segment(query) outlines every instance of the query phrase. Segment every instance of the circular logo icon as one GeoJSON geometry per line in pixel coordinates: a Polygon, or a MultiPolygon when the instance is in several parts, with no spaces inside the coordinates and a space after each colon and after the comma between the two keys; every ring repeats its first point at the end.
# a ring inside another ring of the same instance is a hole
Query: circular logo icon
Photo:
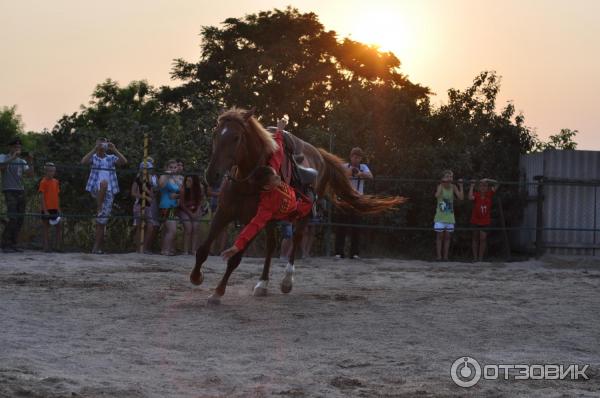
{"type": "Polygon", "coordinates": [[[470,357],[461,357],[453,362],[450,372],[452,380],[459,386],[465,388],[474,386],[481,379],[481,367],[477,361],[470,357]]]}

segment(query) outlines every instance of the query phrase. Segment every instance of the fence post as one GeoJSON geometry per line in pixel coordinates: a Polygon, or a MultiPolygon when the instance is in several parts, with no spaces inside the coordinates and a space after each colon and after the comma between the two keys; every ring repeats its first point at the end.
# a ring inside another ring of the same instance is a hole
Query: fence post
{"type": "Polygon", "coordinates": [[[536,253],[536,257],[541,257],[544,253],[544,239],[543,232],[544,225],[543,214],[544,192],[544,176],[535,176],[534,180],[538,181],[536,203],[537,201],[536,226],[536,235],[535,239],[536,253]]]}

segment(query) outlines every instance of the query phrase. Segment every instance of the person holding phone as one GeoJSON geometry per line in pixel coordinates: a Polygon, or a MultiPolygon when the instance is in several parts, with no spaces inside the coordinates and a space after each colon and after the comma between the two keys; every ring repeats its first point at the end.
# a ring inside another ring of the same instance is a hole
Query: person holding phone
{"type": "Polygon", "coordinates": [[[112,210],[112,206],[115,196],[119,191],[115,165],[123,165],[127,163],[127,159],[118,151],[114,144],[110,142],[105,138],[99,138],[96,142],[96,146],[82,158],[81,163],[85,165],[91,164],[91,171],[87,182],[86,189],[96,200],[97,210],[95,236],[95,242],[91,253],[98,254],[103,254],[102,247],[104,236],[105,228],[112,210]]]}
{"type": "Polygon", "coordinates": [[[9,148],[9,154],[0,154],[0,173],[2,177],[2,190],[4,194],[8,216],[8,221],[2,235],[1,246],[4,253],[21,251],[17,246],[17,239],[24,220],[24,215],[26,208],[26,200],[24,187],[22,179],[23,176],[31,177],[34,171],[32,162],[33,158],[30,154],[22,153],[22,143],[20,139],[15,139],[8,144],[9,148]],[[22,155],[26,160],[21,158],[22,155]]]}
{"type": "MultiPolygon", "coordinates": [[[[356,192],[363,196],[364,190],[365,180],[370,180],[374,178],[367,164],[361,163],[364,155],[361,147],[354,147],[350,153],[350,162],[342,164],[347,176],[356,192]]],[[[339,226],[336,228],[335,249],[335,259],[344,258],[344,251],[346,235],[350,234],[351,245],[350,250],[350,259],[360,259],[359,253],[360,245],[360,227],[339,226]]],[[[360,214],[354,212],[336,214],[335,221],[342,224],[360,224],[361,218],[360,214]]]]}

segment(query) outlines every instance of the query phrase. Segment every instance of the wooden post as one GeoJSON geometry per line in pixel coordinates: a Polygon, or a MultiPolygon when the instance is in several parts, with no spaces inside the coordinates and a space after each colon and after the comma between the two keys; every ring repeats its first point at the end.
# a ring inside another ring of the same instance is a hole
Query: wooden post
{"type": "Polygon", "coordinates": [[[146,193],[145,188],[147,184],[148,178],[148,163],[147,165],[148,157],[148,135],[149,134],[145,133],[143,143],[143,158],[142,181],[142,186],[138,188],[141,189],[142,195],[140,218],[141,222],[140,227],[140,231],[139,252],[143,254],[144,248],[145,230],[146,222],[145,217],[146,199],[146,193]]]}
{"type": "Polygon", "coordinates": [[[544,176],[535,176],[534,179],[538,182],[537,191],[537,199],[536,197],[537,204],[536,227],[536,236],[535,240],[536,252],[536,257],[541,257],[544,253],[544,241],[543,230],[544,226],[543,213],[544,191],[544,176]]]}

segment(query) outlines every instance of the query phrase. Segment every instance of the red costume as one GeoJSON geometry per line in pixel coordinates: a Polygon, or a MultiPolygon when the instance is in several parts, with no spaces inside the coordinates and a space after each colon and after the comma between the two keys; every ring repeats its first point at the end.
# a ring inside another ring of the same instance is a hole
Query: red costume
{"type": "Polygon", "coordinates": [[[239,250],[243,250],[247,245],[270,220],[286,220],[292,222],[308,215],[311,211],[312,205],[308,199],[302,196],[298,201],[294,189],[286,183],[282,182],[279,186],[269,191],[263,191],[260,195],[260,200],[257,213],[253,218],[240,233],[234,244],[239,250]]]}
{"type": "Polygon", "coordinates": [[[473,195],[474,199],[474,203],[472,211],[471,223],[475,225],[482,226],[487,226],[491,224],[491,219],[492,199],[494,195],[494,192],[490,190],[485,193],[475,192],[473,195]]]}
{"type": "MultiPolygon", "coordinates": [[[[297,198],[294,190],[291,186],[284,182],[282,177],[282,182],[278,187],[271,190],[261,192],[257,213],[241,232],[235,242],[235,246],[240,250],[244,250],[247,245],[270,220],[284,220],[292,222],[308,215],[312,208],[312,204],[309,199],[303,196],[297,198]]],[[[278,145],[278,149],[271,156],[267,163],[267,165],[273,168],[278,175],[282,176],[281,168],[284,157],[284,149],[283,132],[278,129],[273,137],[278,145]]]]}

